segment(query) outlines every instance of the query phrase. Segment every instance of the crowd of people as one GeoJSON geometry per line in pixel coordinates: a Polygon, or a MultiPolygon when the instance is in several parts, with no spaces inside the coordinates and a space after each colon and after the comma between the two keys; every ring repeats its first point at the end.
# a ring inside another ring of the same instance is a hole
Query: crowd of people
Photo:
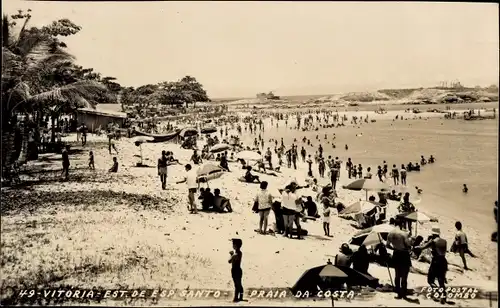
{"type": "MultiPolygon", "coordinates": [[[[285,145],[283,138],[264,140],[265,126],[263,120],[250,117],[239,122],[232,121],[219,131],[206,135],[200,156],[196,138],[188,139],[193,150],[189,163],[184,166],[185,172],[182,179],[176,184],[187,183],[188,211],[194,214],[199,210],[218,212],[233,212],[233,206],[230,199],[221,195],[221,188],[200,187],[201,179],[194,167],[209,161],[214,162],[225,172],[233,172],[241,167],[244,171],[240,180],[245,183],[257,183],[253,202],[252,211],[258,214],[258,228],[254,230],[261,235],[280,234],[285,238],[305,239],[309,232],[302,227],[302,222],[320,220],[325,237],[331,237],[335,231],[330,224],[332,218],[347,207],[337,199],[338,184],[343,169],[348,179],[377,179],[382,182],[392,183],[394,187],[407,186],[408,172],[420,171],[422,166],[436,162],[432,154],[427,160],[421,155],[420,163],[391,164],[384,160],[372,173],[371,167],[353,161],[349,156],[345,162],[337,156],[328,155],[320,136],[316,135],[317,150],[312,153],[308,152],[305,145],[312,146],[312,141],[305,137],[301,138],[302,146],[296,138],[289,146],[285,145]],[[268,181],[251,171],[278,177],[283,167],[300,172],[305,166],[307,185],[301,186],[294,179],[281,189],[278,197],[270,193],[268,181]],[[262,156],[259,160],[247,160],[234,157],[234,151],[243,149],[252,150],[262,156]],[[231,151],[225,151],[213,154],[210,150],[213,146],[228,143],[229,138],[237,140],[231,151]],[[255,136],[252,145],[245,146],[238,139],[247,131],[255,136]],[[316,194],[300,194],[302,188],[308,188],[316,194]],[[231,136],[230,129],[235,131],[241,136],[231,136]],[[271,211],[274,215],[274,226],[270,222],[271,211]],[[328,184],[322,186],[318,185],[318,179],[328,184]]],[[[389,233],[387,239],[371,247],[360,245],[354,252],[348,244],[343,244],[335,260],[335,265],[344,269],[352,267],[354,275],[361,273],[368,277],[369,263],[374,262],[395,268],[395,290],[398,298],[407,298],[407,279],[412,260],[426,260],[431,263],[427,274],[429,285],[434,286],[437,278],[439,287],[444,288],[446,282],[448,243],[441,237],[439,227],[434,227],[426,242],[422,236],[412,236],[412,221],[405,219],[408,214],[418,210],[411,201],[409,192],[404,193],[393,191],[377,192],[378,200],[372,195],[368,200],[379,204],[375,211],[362,214],[364,219],[360,226],[366,228],[386,223],[393,225],[395,229],[389,233]],[[392,218],[387,217],[385,210],[389,200],[400,202],[399,214],[392,218]]],[[[299,114],[294,115],[297,121],[294,128],[298,130],[311,130],[334,123],[343,125],[348,119],[332,112],[303,117],[299,114]]],[[[232,274],[235,283],[235,301],[241,300],[243,291],[241,284],[241,242],[235,241],[234,250],[229,261],[233,265],[232,274]]],[[[470,250],[461,222],[456,223],[457,234],[449,251],[460,254],[464,269],[468,269],[466,254],[475,257],[470,250]]],[[[162,189],[167,189],[168,169],[171,164],[180,163],[171,152],[163,150],[156,166],[162,189]]],[[[283,120],[286,127],[292,119],[290,115],[282,113],[271,114],[271,125],[279,125],[283,120]]],[[[114,142],[118,137],[110,132],[108,136],[109,153],[118,152],[114,142]]],[[[63,172],[68,178],[69,159],[66,149],[63,153],[63,172]]],[[[89,151],[89,169],[95,169],[94,153],[89,151]]],[[[113,164],[108,172],[118,172],[118,160],[113,156],[113,164]]],[[[367,117],[351,119],[351,124],[357,124],[361,121],[369,121],[367,117]]],[[[332,149],[336,148],[335,142],[336,136],[332,134],[332,149]]],[[[365,284],[370,285],[376,280],[367,278],[365,284]]],[[[422,193],[422,189],[416,188],[417,193],[422,193]]],[[[330,143],[326,134],[324,141],[330,143]]],[[[464,194],[469,189],[464,185],[464,194]]],[[[346,143],[345,150],[349,148],[346,143]]]]}

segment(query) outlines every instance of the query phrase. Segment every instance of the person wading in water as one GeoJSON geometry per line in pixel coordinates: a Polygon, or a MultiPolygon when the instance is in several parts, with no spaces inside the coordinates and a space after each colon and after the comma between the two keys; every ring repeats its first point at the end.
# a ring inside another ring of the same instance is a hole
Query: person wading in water
{"type": "Polygon", "coordinates": [[[160,177],[163,191],[164,190],[166,189],[167,175],[167,169],[168,161],[166,153],[166,151],[162,151],[162,155],[158,160],[158,174],[160,177]]]}

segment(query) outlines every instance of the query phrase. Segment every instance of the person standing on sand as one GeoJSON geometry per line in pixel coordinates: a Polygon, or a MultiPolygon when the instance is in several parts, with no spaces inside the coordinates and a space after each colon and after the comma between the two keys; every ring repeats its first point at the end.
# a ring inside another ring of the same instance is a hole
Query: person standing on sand
{"type": "Polygon", "coordinates": [[[291,151],[290,149],[286,151],[287,167],[290,168],[291,168],[291,151]]]}
{"type": "Polygon", "coordinates": [[[357,167],[358,171],[357,174],[359,179],[362,179],[363,177],[363,168],[361,164],[358,164],[358,169],[357,167]]]}
{"type": "Polygon", "coordinates": [[[242,239],[232,239],[233,251],[230,251],[230,258],[228,262],[231,264],[231,274],[233,281],[235,289],[233,302],[243,301],[243,294],[244,292],[242,284],[242,276],[243,274],[241,266],[242,257],[242,253],[241,249],[242,245],[242,239]]]}
{"type": "Polygon", "coordinates": [[[321,158],[318,165],[318,170],[320,177],[324,178],[324,177],[326,166],[324,159],[325,158],[321,158]]]}
{"type": "Polygon", "coordinates": [[[339,166],[337,162],[334,162],[333,164],[333,168],[330,169],[330,178],[333,189],[336,189],[336,184],[338,180],[339,176],[340,170],[339,166]]]}
{"type": "Polygon", "coordinates": [[[406,186],[407,171],[405,166],[403,163],[401,166],[400,174],[401,180],[401,184],[405,186],[406,186]]]}
{"type": "Polygon", "coordinates": [[[326,236],[330,237],[330,230],[331,204],[331,199],[328,194],[330,190],[327,190],[323,189],[323,196],[321,200],[323,207],[323,229],[325,233],[325,237],[326,236]]]}
{"type": "Polygon", "coordinates": [[[348,176],[350,180],[351,179],[352,173],[353,164],[350,157],[349,159],[348,157],[348,161],[346,163],[346,168],[348,172],[348,176]]]}
{"type": "Polygon", "coordinates": [[[267,188],[268,186],[268,182],[264,181],[260,183],[260,192],[256,196],[254,200],[258,204],[259,222],[259,227],[258,232],[261,234],[267,234],[268,218],[271,209],[272,201],[273,200],[272,195],[268,192],[267,188]]]}
{"type": "Polygon", "coordinates": [[[309,177],[313,177],[312,168],[312,164],[313,162],[311,158],[311,155],[309,155],[307,161],[306,161],[308,165],[308,175],[309,177]]]}
{"type": "MultiPolygon", "coordinates": [[[[446,273],[448,269],[448,263],[446,259],[447,243],[445,239],[440,238],[440,229],[437,227],[433,227],[431,237],[433,238],[425,244],[417,248],[421,251],[430,247],[432,251],[432,258],[428,272],[427,281],[432,288],[436,288],[435,280],[438,279],[439,288],[446,290],[445,281],[446,283],[446,273]]],[[[446,293],[447,292],[443,291],[444,298],[441,299],[441,304],[446,303],[446,293]]]]}
{"type": "Polygon", "coordinates": [[[63,149],[62,154],[62,165],[63,169],[62,171],[62,175],[64,175],[65,180],[68,180],[69,178],[69,171],[70,163],[68,151],[69,151],[69,146],[67,146],[63,149]]]}
{"type": "Polygon", "coordinates": [[[94,170],[95,170],[94,157],[93,151],[90,151],[89,154],[89,161],[88,163],[89,169],[94,170]]]}
{"type": "Polygon", "coordinates": [[[108,136],[108,148],[110,156],[111,154],[111,149],[114,149],[117,155],[118,153],[118,152],[115,145],[114,138],[115,137],[113,133],[109,133],[108,136]]]}
{"type": "Polygon", "coordinates": [[[394,183],[394,185],[399,185],[399,171],[395,164],[393,164],[393,167],[391,173],[394,183]]]}
{"type": "Polygon", "coordinates": [[[164,190],[166,189],[167,175],[167,169],[168,161],[166,151],[162,151],[162,155],[161,156],[158,160],[158,167],[157,165],[158,171],[158,175],[160,178],[162,186],[163,191],[164,190]]]}
{"type": "Polygon", "coordinates": [[[380,182],[383,182],[383,172],[381,167],[380,164],[377,168],[377,176],[380,182]]]}
{"type": "Polygon", "coordinates": [[[464,265],[464,270],[469,270],[466,260],[465,255],[466,253],[470,255],[471,257],[475,258],[475,255],[469,250],[467,237],[465,233],[463,232],[462,228],[462,224],[459,220],[455,224],[455,226],[457,230],[454,243],[456,251],[459,253],[464,265]]]}
{"type": "Polygon", "coordinates": [[[290,183],[282,193],[282,208],[283,216],[285,224],[285,229],[284,236],[287,237],[292,238],[294,220],[297,226],[297,231],[298,239],[301,239],[301,228],[298,216],[300,212],[298,208],[302,206],[302,202],[300,198],[295,194],[297,186],[295,182],[290,183]]]}
{"type": "Polygon", "coordinates": [[[402,230],[403,226],[402,220],[396,219],[395,223],[396,227],[390,232],[389,231],[387,242],[391,247],[394,250],[392,260],[395,271],[395,291],[397,294],[396,299],[406,299],[407,295],[407,280],[411,265],[411,258],[410,254],[411,244],[408,237],[408,234],[402,230]]]}
{"type": "Polygon", "coordinates": [[[190,212],[190,213],[194,214],[198,213],[198,212],[195,201],[195,195],[199,187],[199,185],[197,182],[197,177],[196,173],[190,164],[188,164],[184,167],[186,172],[183,180],[177,182],[177,184],[180,184],[186,182],[186,183],[188,187],[188,198],[189,204],[188,208],[190,212]]]}

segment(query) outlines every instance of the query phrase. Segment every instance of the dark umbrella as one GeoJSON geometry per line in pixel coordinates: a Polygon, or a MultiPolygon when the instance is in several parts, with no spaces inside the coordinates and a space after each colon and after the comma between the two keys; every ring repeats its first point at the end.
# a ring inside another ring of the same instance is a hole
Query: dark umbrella
{"type": "MultiPolygon", "coordinates": [[[[324,265],[312,268],[304,272],[303,274],[291,289],[293,294],[308,292],[313,294],[317,293],[318,289],[340,289],[347,280],[348,276],[344,271],[339,268],[335,266],[329,261],[326,265],[324,265]]],[[[332,299],[332,305],[333,303],[333,297],[332,299]]]]}
{"type": "Polygon", "coordinates": [[[366,192],[366,198],[368,201],[368,191],[388,191],[390,188],[390,186],[383,182],[373,179],[358,179],[345,186],[343,186],[344,189],[353,190],[365,190],[366,192]]]}
{"type": "MultiPolygon", "coordinates": [[[[319,274],[319,275],[324,282],[324,286],[331,290],[339,289],[348,278],[348,275],[344,271],[337,267],[332,264],[329,260],[319,274]]],[[[332,294],[331,298],[332,302],[332,307],[334,307],[334,298],[332,294]]]]}

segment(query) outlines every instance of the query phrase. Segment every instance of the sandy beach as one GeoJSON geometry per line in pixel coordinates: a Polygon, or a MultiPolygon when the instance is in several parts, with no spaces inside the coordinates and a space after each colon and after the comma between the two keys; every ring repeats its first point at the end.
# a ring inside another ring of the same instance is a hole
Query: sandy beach
{"type": "MultiPolygon", "coordinates": [[[[243,240],[243,284],[246,290],[252,288],[286,288],[292,286],[306,269],[323,264],[336,255],[341,244],[347,242],[357,230],[350,225],[354,222],[333,216],[331,220],[332,238],[323,236],[321,221],[303,223],[309,234],[303,242],[270,235],[264,236],[255,233],[259,218],[251,210],[252,201],[258,190],[258,185],[242,183],[237,180],[243,173],[236,163],[230,163],[231,172],[209,182],[209,188],[221,188],[221,194],[231,200],[234,212],[221,214],[201,212],[197,215],[190,215],[187,210],[187,189],[185,184],[174,184],[183,177],[185,163],[189,161],[192,151],[182,149],[176,143],[149,143],[142,145],[144,163],[151,167],[137,167],[139,148],[126,138],[116,141],[118,154],[109,155],[106,138],[90,135],[86,147],[75,146],[79,152],[71,156],[70,181],[61,183],[55,176],[60,170],[60,155],[49,155],[38,161],[30,162],[29,168],[40,171],[27,176],[26,181],[34,180],[39,183],[24,190],[2,191],[2,196],[9,204],[2,217],[2,282],[4,286],[24,285],[59,286],[146,289],[195,289],[206,288],[232,291],[232,283],[227,259],[231,238],[238,237],[243,240]],[[172,151],[181,164],[168,167],[168,189],[162,191],[156,168],[156,161],[162,150],[172,151]],[[117,156],[120,170],[115,174],[105,172],[111,165],[111,156],[117,156]],[[96,171],[87,170],[88,150],[94,151],[96,171]]],[[[468,227],[467,232],[472,248],[479,258],[467,258],[472,271],[462,271],[460,256],[451,253],[447,256],[450,267],[447,277],[448,285],[472,287],[491,291],[492,285],[496,285],[497,259],[496,243],[486,242],[479,237],[481,232],[468,227]]],[[[275,192],[291,179],[304,180],[307,172],[307,163],[300,162],[297,170],[283,168],[278,177],[259,175],[270,184],[270,190],[275,192]]],[[[335,306],[396,306],[402,304],[390,293],[372,293],[369,301],[356,298],[349,302],[338,300],[335,306]]],[[[292,299],[258,299],[247,296],[249,301],[238,305],[295,306],[329,306],[329,301],[299,301],[292,299]]],[[[207,301],[160,299],[157,304],[178,306],[204,304],[225,306],[232,304],[229,297],[207,301]]],[[[442,237],[451,243],[454,236],[454,221],[444,216],[438,216],[442,237]]],[[[391,111],[382,115],[371,112],[348,112],[348,117],[356,115],[378,120],[390,120],[405,111],[391,111]]],[[[339,198],[349,204],[365,198],[364,192],[337,189],[339,198]]],[[[381,284],[392,284],[386,268],[372,263],[369,273],[380,279],[381,284]]],[[[411,272],[408,280],[409,288],[416,289],[427,286],[426,275],[411,272]]],[[[489,307],[489,299],[456,300],[458,306],[489,307]]],[[[412,122],[443,115],[437,113],[423,113],[409,116],[412,122]]],[[[273,132],[267,119],[265,139],[271,138],[278,139],[284,136],[273,132]]],[[[412,266],[418,271],[427,272],[428,264],[414,261],[412,266]]],[[[430,231],[431,223],[418,225],[418,233],[427,235],[430,231]]],[[[344,167],[342,169],[338,186],[350,183],[344,167]]],[[[417,299],[421,305],[441,305],[420,295],[417,299]]],[[[256,136],[244,133],[241,140],[249,145],[256,136]]],[[[389,201],[388,215],[396,213],[397,202],[389,201]]],[[[337,134],[355,133],[356,128],[348,125],[337,134]]],[[[69,134],[64,140],[76,145],[76,134],[69,134]]],[[[424,201],[418,209],[432,215],[432,208],[427,208],[424,201]]],[[[134,305],[148,305],[148,300],[135,302],[134,305]]],[[[320,179],[320,184],[326,184],[326,179],[320,179]]],[[[404,302],[409,306],[419,304],[404,302]]],[[[271,227],[275,218],[270,218],[271,227]]]]}

